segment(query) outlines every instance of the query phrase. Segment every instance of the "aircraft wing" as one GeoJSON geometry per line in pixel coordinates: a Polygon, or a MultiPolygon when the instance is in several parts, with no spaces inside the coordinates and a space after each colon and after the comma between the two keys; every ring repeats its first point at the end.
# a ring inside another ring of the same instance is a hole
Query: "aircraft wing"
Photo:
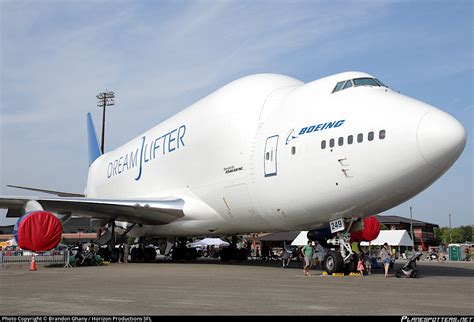
{"type": "Polygon", "coordinates": [[[7,187],[10,187],[19,189],[35,191],[50,194],[56,195],[62,197],[85,197],[84,194],[73,193],[60,191],[44,189],[29,187],[20,186],[14,185],[7,185],[7,187]]]}
{"type": "Polygon", "coordinates": [[[51,198],[16,196],[0,196],[0,208],[8,209],[7,217],[20,217],[23,213],[22,209],[28,201],[36,201],[42,206],[44,210],[60,214],[69,214],[77,216],[122,221],[140,224],[160,225],[169,223],[180,218],[184,217],[183,209],[184,205],[184,200],[180,199],[171,199],[163,200],[149,199],[139,200],[123,199],[125,200],[115,199],[69,198],[65,198],[51,197],[51,198]]]}

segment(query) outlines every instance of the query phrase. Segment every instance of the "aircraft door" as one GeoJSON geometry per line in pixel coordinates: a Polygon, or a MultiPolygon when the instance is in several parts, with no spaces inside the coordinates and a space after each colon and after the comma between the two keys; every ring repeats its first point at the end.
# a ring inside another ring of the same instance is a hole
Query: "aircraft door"
{"type": "Polygon", "coordinates": [[[279,136],[277,135],[273,135],[275,136],[268,137],[266,141],[265,147],[264,158],[264,171],[265,177],[276,176],[277,174],[277,154],[278,140],[279,136]]]}

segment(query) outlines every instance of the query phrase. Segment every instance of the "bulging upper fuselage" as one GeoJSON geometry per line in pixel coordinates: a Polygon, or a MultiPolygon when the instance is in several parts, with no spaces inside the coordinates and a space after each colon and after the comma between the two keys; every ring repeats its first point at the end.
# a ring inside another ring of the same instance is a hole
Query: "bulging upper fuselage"
{"type": "Polygon", "coordinates": [[[267,231],[310,230],[339,217],[366,217],[394,207],[422,191],[443,174],[461,154],[466,142],[466,132],[459,122],[441,110],[393,91],[365,73],[349,72],[335,75],[305,84],[298,80],[283,75],[265,74],[254,75],[234,81],[117,149],[98,158],[90,167],[86,191],[87,197],[99,198],[146,199],[182,198],[185,202],[184,217],[166,225],[135,227],[131,234],[136,235],[177,236],[217,235],[267,231]]]}

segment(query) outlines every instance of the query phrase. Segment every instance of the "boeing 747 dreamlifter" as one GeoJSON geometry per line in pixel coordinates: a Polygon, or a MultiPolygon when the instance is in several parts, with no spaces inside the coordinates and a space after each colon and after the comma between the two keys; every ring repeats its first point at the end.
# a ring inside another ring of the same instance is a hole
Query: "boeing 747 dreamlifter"
{"type": "Polygon", "coordinates": [[[306,84],[294,78],[273,74],[257,74],[239,79],[225,86],[113,151],[101,155],[90,114],[88,120],[90,166],[84,195],[56,193],[64,197],[0,197],[0,207],[8,208],[8,217],[18,217],[32,211],[49,211],[61,218],[73,216],[91,217],[98,227],[116,221],[132,236],[152,236],[169,240],[176,237],[237,235],[245,233],[302,230],[316,230],[330,225],[332,233],[326,237],[334,249],[328,253],[325,266],[328,272],[340,272],[354,261],[349,243],[352,227],[364,218],[397,206],[425,189],[449,169],[463,151],[466,141],[466,131],[456,119],[439,109],[393,91],[373,76],[359,72],[346,72],[320,79],[306,84]]]}

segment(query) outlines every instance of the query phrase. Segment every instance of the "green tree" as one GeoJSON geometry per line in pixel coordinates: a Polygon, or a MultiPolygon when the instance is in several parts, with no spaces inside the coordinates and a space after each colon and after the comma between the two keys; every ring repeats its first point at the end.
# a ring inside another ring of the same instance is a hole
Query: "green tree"
{"type": "Polygon", "coordinates": [[[436,238],[440,243],[445,244],[449,244],[452,238],[452,243],[463,243],[467,241],[473,241],[472,230],[472,226],[459,226],[461,227],[451,228],[447,227],[435,228],[434,230],[436,238]]]}

